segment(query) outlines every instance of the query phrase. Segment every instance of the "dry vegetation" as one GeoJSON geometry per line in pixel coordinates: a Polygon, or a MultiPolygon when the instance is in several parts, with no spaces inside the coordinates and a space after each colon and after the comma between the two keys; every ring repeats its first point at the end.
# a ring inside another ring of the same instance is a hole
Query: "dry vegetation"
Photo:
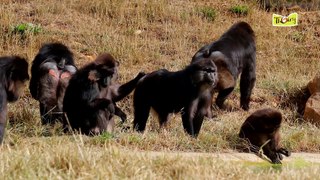
{"type": "MultiPolygon", "coordinates": [[[[249,22],[255,31],[257,38],[257,82],[254,90],[250,112],[239,110],[239,88],[234,92],[227,102],[235,108],[232,112],[216,110],[217,117],[213,120],[206,120],[197,140],[187,137],[183,130],[180,117],[174,115],[166,130],[159,131],[156,119],[151,117],[145,134],[121,131],[121,127],[117,127],[114,134],[105,134],[95,137],[62,134],[60,126],[50,127],[41,126],[37,102],[31,98],[26,87],[25,94],[18,102],[9,106],[8,124],[4,144],[0,149],[0,173],[9,179],[128,179],[195,179],[228,178],[241,179],[256,178],[267,179],[270,174],[272,178],[303,179],[318,178],[319,167],[302,161],[281,166],[251,164],[247,162],[240,163],[228,162],[211,158],[193,158],[174,156],[149,157],[136,152],[144,151],[193,152],[234,152],[238,141],[237,135],[240,126],[246,117],[255,110],[264,107],[273,107],[279,109],[284,115],[284,121],[281,131],[283,137],[282,144],[294,152],[320,152],[320,129],[297,117],[297,106],[289,97],[302,90],[310,79],[314,77],[320,68],[320,12],[299,12],[299,26],[288,28],[276,28],[271,26],[272,14],[259,10],[257,5],[249,1],[232,0],[228,1],[213,1],[209,3],[201,0],[181,1],[160,0],[154,1],[136,0],[132,1],[120,0],[32,0],[2,0],[0,7],[0,55],[20,55],[28,58],[30,63],[43,43],[57,41],[65,43],[75,54],[76,64],[80,67],[102,52],[109,52],[120,61],[120,81],[124,82],[132,78],[140,71],[148,72],[162,68],[166,68],[173,71],[181,69],[188,64],[197,49],[217,38],[234,23],[241,20],[249,22]],[[23,34],[13,33],[13,28],[21,23],[31,23],[39,26],[41,31],[37,33],[28,32],[23,34]],[[250,8],[246,16],[232,14],[230,8],[236,5],[245,5],[250,8]]],[[[128,126],[132,120],[132,99],[130,97],[119,104],[128,115],[128,126]]]]}

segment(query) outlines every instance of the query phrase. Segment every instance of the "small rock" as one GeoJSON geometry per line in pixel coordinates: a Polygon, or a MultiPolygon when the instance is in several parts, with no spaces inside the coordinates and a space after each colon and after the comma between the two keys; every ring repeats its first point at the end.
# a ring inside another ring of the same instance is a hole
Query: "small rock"
{"type": "Polygon", "coordinates": [[[311,95],[312,94],[313,94],[317,92],[320,92],[320,74],[317,74],[314,78],[314,79],[309,82],[308,85],[308,89],[311,95]]]}
{"type": "Polygon", "coordinates": [[[308,100],[306,104],[305,110],[304,113],[304,118],[305,120],[317,125],[320,126],[320,92],[318,92],[311,95],[311,96],[308,100]]]}

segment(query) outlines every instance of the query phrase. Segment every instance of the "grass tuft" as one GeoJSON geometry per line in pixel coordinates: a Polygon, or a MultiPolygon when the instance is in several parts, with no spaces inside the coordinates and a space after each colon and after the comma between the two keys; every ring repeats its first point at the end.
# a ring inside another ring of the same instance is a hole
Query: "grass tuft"
{"type": "Polygon", "coordinates": [[[211,7],[200,7],[199,9],[198,7],[196,11],[198,15],[204,19],[205,19],[209,22],[210,22],[214,21],[217,15],[217,11],[211,7]]]}
{"type": "Polygon", "coordinates": [[[239,16],[245,16],[247,15],[249,11],[249,7],[245,5],[237,5],[232,7],[231,6],[230,11],[234,14],[235,14],[239,16]]]}
{"type": "Polygon", "coordinates": [[[21,23],[16,25],[11,28],[12,33],[17,33],[21,35],[26,35],[27,33],[36,34],[40,33],[42,30],[42,28],[38,25],[37,25],[30,23],[21,23]]]}

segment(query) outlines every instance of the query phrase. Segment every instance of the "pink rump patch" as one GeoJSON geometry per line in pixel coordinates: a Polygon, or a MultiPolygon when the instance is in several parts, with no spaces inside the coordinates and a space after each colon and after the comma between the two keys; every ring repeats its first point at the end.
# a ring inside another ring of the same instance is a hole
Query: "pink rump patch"
{"type": "Polygon", "coordinates": [[[71,76],[69,72],[65,72],[61,74],[61,79],[68,78],[71,76]]]}
{"type": "Polygon", "coordinates": [[[55,78],[59,78],[59,77],[56,71],[51,69],[49,70],[49,74],[55,78]]]}

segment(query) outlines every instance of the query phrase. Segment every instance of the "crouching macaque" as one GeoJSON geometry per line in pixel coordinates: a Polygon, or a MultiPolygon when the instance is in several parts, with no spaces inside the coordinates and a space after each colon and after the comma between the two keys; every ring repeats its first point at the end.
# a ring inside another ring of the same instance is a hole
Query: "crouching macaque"
{"type": "Polygon", "coordinates": [[[280,128],[282,120],[282,116],[280,112],[276,110],[269,108],[257,110],[248,117],[243,124],[239,133],[239,137],[245,139],[250,145],[250,151],[257,153],[260,153],[263,149],[263,154],[269,158],[271,162],[277,164],[281,164],[281,160],[283,159],[282,154],[288,157],[291,153],[287,150],[285,148],[281,148],[279,144],[280,140],[280,128]]]}

